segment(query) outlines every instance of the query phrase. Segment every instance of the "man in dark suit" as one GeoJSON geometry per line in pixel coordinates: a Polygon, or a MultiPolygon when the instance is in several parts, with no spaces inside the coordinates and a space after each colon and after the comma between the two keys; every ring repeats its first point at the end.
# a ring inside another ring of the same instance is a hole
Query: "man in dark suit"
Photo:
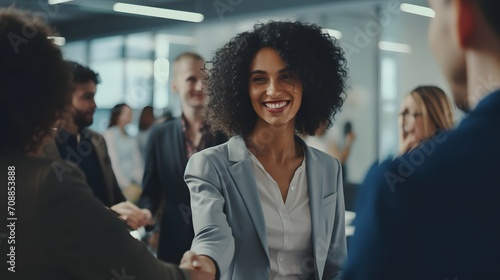
{"type": "Polygon", "coordinates": [[[227,140],[225,136],[219,134],[215,135],[210,132],[204,121],[203,109],[205,100],[202,86],[202,82],[206,74],[202,70],[204,66],[204,59],[196,53],[183,53],[175,59],[173,69],[173,77],[170,88],[180,96],[182,107],[182,117],[170,120],[158,126],[152,131],[147,148],[145,172],[143,179],[143,191],[138,205],[149,210],[148,216],[150,225],[154,223],[152,218],[157,212],[161,204],[163,205],[161,222],[159,226],[160,234],[157,255],[159,259],[170,262],[179,263],[184,253],[189,250],[194,234],[191,215],[189,190],[183,178],[187,161],[192,154],[205,148],[220,144],[227,140]]]}
{"type": "Polygon", "coordinates": [[[437,13],[431,24],[429,38],[431,46],[452,88],[457,106],[470,113],[457,128],[449,132],[439,134],[408,153],[392,161],[387,161],[369,172],[359,195],[355,233],[350,243],[349,254],[343,280],[360,279],[500,279],[500,225],[498,221],[500,217],[500,89],[500,2],[488,0],[429,0],[431,6],[437,13]]]}
{"type": "MultiPolygon", "coordinates": [[[[125,199],[114,175],[105,140],[102,135],[88,128],[93,122],[93,117],[96,107],[94,98],[99,80],[99,75],[90,69],[75,62],[67,62],[68,67],[72,70],[74,89],[71,95],[71,112],[69,117],[63,124],[63,128],[58,130],[55,141],[48,144],[44,149],[46,157],[58,161],[64,160],[71,165],[78,167],[85,173],[86,179],[94,194],[105,206],[109,207],[123,218],[131,228],[135,229],[146,224],[146,213],[125,199]]],[[[52,165],[57,175],[62,177],[65,173],[70,171],[61,164],[52,165]]]]}

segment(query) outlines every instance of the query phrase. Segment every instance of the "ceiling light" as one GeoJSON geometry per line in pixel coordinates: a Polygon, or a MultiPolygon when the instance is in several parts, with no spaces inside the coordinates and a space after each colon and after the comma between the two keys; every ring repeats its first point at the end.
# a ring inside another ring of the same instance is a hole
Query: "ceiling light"
{"type": "Polygon", "coordinates": [[[323,28],[322,31],[327,33],[332,37],[336,38],[337,39],[341,39],[342,37],[342,33],[340,31],[332,29],[323,28]]]}
{"type": "Polygon", "coordinates": [[[433,18],[435,17],[435,11],[432,9],[427,7],[410,4],[406,3],[402,3],[400,6],[400,9],[404,12],[405,12],[422,16],[433,18]]]}
{"type": "Polygon", "coordinates": [[[66,39],[64,37],[51,36],[47,37],[47,38],[52,40],[54,44],[61,46],[65,45],[66,39]]]}
{"type": "Polygon", "coordinates": [[[152,7],[132,4],[120,3],[116,3],[112,6],[114,11],[119,12],[139,15],[155,17],[170,19],[193,22],[200,22],[204,20],[204,16],[199,13],[190,12],[175,10],[152,7]]]}
{"type": "Polygon", "coordinates": [[[381,41],[378,44],[378,46],[381,50],[388,51],[404,53],[411,53],[412,50],[410,45],[406,44],[397,43],[393,42],[381,41]]]}
{"type": "Polygon", "coordinates": [[[48,0],[48,4],[53,5],[59,4],[72,1],[73,0],[48,0]]]}

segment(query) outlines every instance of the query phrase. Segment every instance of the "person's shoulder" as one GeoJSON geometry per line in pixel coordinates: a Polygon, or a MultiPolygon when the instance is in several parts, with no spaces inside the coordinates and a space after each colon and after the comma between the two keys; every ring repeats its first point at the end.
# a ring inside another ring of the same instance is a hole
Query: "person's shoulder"
{"type": "MultiPolygon", "coordinates": [[[[103,141],[104,139],[104,135],[90,128],[84,128],[81,133],[85,136],[88,136],[88,138],[93,139],[99,141],[103,141]]],[[[108,129],[107,131],[109,131],[108,129]]]]}
{"type": "Polygon", "coordinates": [[[43,157],[22,155],[8,156],[1,162],[9,162],[18,170],[17,174],[25,174],[30,176],[22,179],[29,180],[35,180],[39,183],[50,181],[54,181],[63,182],[70,177],[74,177],[83,179],[85,178],[83,172],[78,168],[69,164],[69,163],[62,160],[55,160],[43,157]]]}
{"type": "Polygon", "coordinates": [[[466,167],[467,159],[460,158],[457,148],[460,142],[460,138],[455,131],[448,131],[444,132],[440,132],[420,144],[417,148],[395,158],[383,161],[379,164],[374,164],[369,170],[365,178],[364,185],[376,186],[380,186],[393,192],[429,193],[428,194],[434,193],[443,186],[450,177],[466,167]]]}
{"type": "Polygon", "coordinates": [[[193,157],[197,157],[200,158],[202,157],[214,162],[224,160],[222,161],[227,161],[228,155],[228,142],[226,142],[221,144],[204,149],[194,154],[193,157]]]}

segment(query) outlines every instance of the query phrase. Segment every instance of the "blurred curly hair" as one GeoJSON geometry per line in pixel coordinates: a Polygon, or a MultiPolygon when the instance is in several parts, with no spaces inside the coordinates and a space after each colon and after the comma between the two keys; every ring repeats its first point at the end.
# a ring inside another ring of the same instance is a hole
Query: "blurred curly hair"
{"type": "Polygon", "coordinates": [[[295,128],[297,133],[313,135],[322,123],[326,123],[330,126],[335,115],[340,109],[344,102],[347,76],[346,61],[343,50],[337,45],[337,41],[326,33],[317,25],[298,22],[279,22],[271,21],[264,24],[256,24],[252,31],[240,33],[215,52],[211,68],[207,70],[208,76],[205,82],[207,98],[206,117],[212,130],[219,130],[230,136],[237,135],[247,136],[252,130],[256,124],[257,116],[252,106],[249,94],[249,76],[251,62],[258,51],[263,48],[268,47],[275,49],[285,63],[298,77],[302,84],[303,92],[302,104],[297,114],[295,128]]]}
{"type": "Polygon", "coordinates": [[[0,129],[3,135],[0,139],[0,152],[16,150],[24,153],[37,152],[45,137],[53,133],[53,127],[56,121],[63,117],[66,107],[70,100],[71,84],[71,75],[64,61],[59,47],[55,45],[49,37],[56,33],[40,19],[27,12],[20,11],[14,8],[0,8],[0,129]]]}

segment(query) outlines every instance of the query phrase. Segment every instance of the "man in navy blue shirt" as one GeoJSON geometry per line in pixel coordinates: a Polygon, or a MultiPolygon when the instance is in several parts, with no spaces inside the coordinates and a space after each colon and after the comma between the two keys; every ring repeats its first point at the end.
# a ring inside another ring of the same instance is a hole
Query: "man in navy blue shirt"
{"type": "Polygon", "coordinates": [[[486,0],[429,0],[431,7],[436,13],[429,30],[430,45],[452,89],[456,105],[469,114],[457,128],[449,132],[438,134],[410,152],[371,170],[367,176],[359,194],[355,233],[351,241],[343,279],[349,280],[358,279],[500,279],[500,171],[500,15],[500,1],[486,0]]]}

